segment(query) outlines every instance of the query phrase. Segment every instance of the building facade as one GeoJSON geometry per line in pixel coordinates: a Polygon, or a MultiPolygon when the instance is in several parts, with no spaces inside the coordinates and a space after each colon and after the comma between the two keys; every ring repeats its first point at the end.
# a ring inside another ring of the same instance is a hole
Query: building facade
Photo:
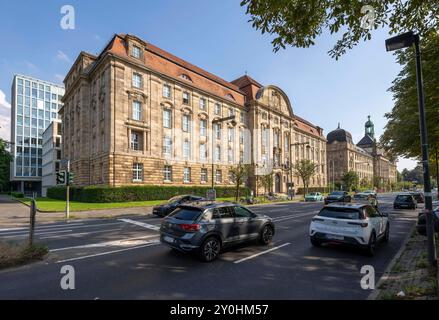
{"type": "Polygon", "coordinates": [[[11,106],[11,130],[12,152],[13,160],[11,167],[10,179],[14,190],[23,192],[28,195],[35,192],[41,195],[42,183],[42,135],[44,131],[50,124],[53,120],[58,118],[58,111],[62,106],[62,97],[64,93],[64,88],[58,85],[26,76],[20,75],[15,75],[13,80],[11,96],[12,101],[11,106]]]}
{"type": "Polygon", "coordinates": [[[377,146],[374,134],[374,126],[369,116],[368,120],[365,124],[365,136],[355,145],[352,139],[352,135],[347,131],[339,127],[327,134],[327,153],[328,175],[328,180],[330,184],[337,184],[342,186],[344,176],[347,172],[352,171],[358,175],[360,182],[360,186],[374,186],[382,189],[386,188],[397,181],[397,170],[395,162],[387,157],[382,149],[377,146]]]}
{"type": "Polygon", "coordinates": [[[234,180],[229,168],[239,163],[250,164],[252,169],[249,184],[255,189],[257,185],[257,174],[272,172],[274,180],[272,192],[286,192],[287,183],[291,181],[291,163],[302,158],[309,158],[319,165],[319,171],[312,180],[312,186],[324,186],[326,182],[326,141],[320,128],[299,117],[295,116],[288,98],[282,90],[274,86],[264,86],[247,76],[228,82],[132,35],[115,35],[99,56],[81,52],[65,79],[66,92],[63,100],[65,105],[60,111],[63,123],[63,158],[70,159],[71,169],[75,174],[75,184],[82,186],[91,185],[107,185],[112,186],[144,184],[165,185],[210,185],[213,178],[215,185],[232,185],[234,180]],[[305,152],[290,146],[296,141],[309,142],[305,152]],[[215,123],[218,119],[235,115],[235,121],[215,123]]]}
{"type": "Polygon", "coordinates": [[[61,121],[55,118],[42,134],[42,196],[46,197],[48,188],[56,185],[56,173],[60,170],[61,152],[61,131],[62,133],[61,125],[61,121]]]}

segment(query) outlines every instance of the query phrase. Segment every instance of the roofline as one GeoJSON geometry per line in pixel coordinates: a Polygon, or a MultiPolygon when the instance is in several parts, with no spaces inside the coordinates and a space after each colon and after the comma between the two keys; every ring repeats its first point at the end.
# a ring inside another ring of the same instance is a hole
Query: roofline
{"type": "Polygon", "coordinates": [[[14,73],[14,78],[13,80],[14,82],[17,77],[21,77],[30,80],[47,84],[48,85],[49,85],[63,89],[65,89],[65,86],[62,84],[57,84],[53,82],[50,82],[46,80],[44,80],[34,77],[22,74],[16,73],[15,75],[14,73]]]}

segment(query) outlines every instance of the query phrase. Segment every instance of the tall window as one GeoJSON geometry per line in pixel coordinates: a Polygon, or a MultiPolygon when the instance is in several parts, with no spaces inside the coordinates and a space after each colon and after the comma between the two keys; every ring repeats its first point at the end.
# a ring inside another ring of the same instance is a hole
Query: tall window
{"type": "Polygon", "coordinates": [[[139,58],[137,59],[141,58],[141,51],[140,47],[136,46],[133,46],[132,49],[132,56],[135,58],[139,58]]]}
{"type": "Polygon", "coordinates": [[[185,91],[184,93],[183,91],[183,104],[189,105],[190,103],[190,95],[189,93],[185,91]]]}
{"type": "Polygon", "coordinates": [[[137,88],[141,88],[142,86],[142,75],[138,73],[133,73],[132,82],[133,87],[137,88]]]}
{"type": "Polygon", "coordinates": [[[245,115],[243,111],[241,111],[240,114],[240,122],[243,123],[245,122],[245,115]]]}
{"type": "Polygon", "coordinates": [[[206,168],[202,168],[201,170],[200,177],[201,182],[204,183],[208,182],[208,170],[206,168]]]}
{"type": "Polygon", "coordinates": [[[244,152],[241,150],[239,153],[239,161],[240,163],[244,163],[244,152]]]}
{"type": "Polygon", "coordinates": [[[133,101],[132,108],[132,119],[140,121],[142,118],[142,106],[140,102],[138,101],[133,101]]]}
{"type": "Polygon", "coordinates": [[[200,154],[200,159],[201,161],[205,161],[207,157],[207,153],[206,144],[202,143],[204,144],[200,144],[199,150],[200,154]]]}
{"type": "Polygon", "coordinates": [[[215,115],[221,115],[221,107],[220,103],[215,103],[215,106],[214,111],[215,115]]]}
{"type": "Polygon", "coordinates": [[[183,143],[183,156],[185,159],[189,159],[190,157],[191,152],[190,147],[190,141],[186,140],[183,143]]]}
{"type": "Polygon", "coordinates": [[[244,144],[244,131],[241,127],[239,130],[239,142],[240,144],[244,144]]]}
{"type": "Polygon", "coordinates": [[[233,150],[230,146],[228,149],[228,162],[231,163],[233,162],[233,150]]]}
{"type": "Polygon", "coordinates": [[[228,140],[229,142],[233,142],[234,136],[234,128],[228,128],[228,140]]]}
{"type": "Polygon", "coordinates": [[[190,182],[191,182],[191,168],[187,167],[184,168],[183,177],[183,182],[187,183],[190,182]]]}
{"type": "Polygon", "coordinates": [[[279,133],[276,131],[273,132],[274,147],[279,147],[279,133]]]}
{"type": "Polygon", "coordinates": [[[222,171],[218,169],[215,172],[215,177],[216,183],[222,183],[222,171]]]}
{"type": "Polygon", "coordinates": [[[190,132],[190,125],[191,119],[190,115],[183,115],[182,122],[183,122],[182,125],[182,130],[185,132],[190,132]]]}
{"type": "Polygon", "coordinates": [[[172,166],[166,165],[165,164],[163,172],[164,176],[164,181],[172,181],[172,166]]]}
{"type": "Polygon", "coordinates": [[[171,110],[167,109],[166,109],[164,110],[163,111],[163,126],[166,128],[171,128],[172,126],[172,115],[171,110]]]}
{"type": "Polygon", "coordinates": [[[217,145],[215,148],[215,159],[217,162],[221,161],[221,146],[217,145]]]}
{"type": "Polygon", "coordinates": [[[140,150],[140,133],[138,132],[132,131],[131,134],[131,138],[130,145],[132,150],[140,150]]]}
{"type": "Polygon", "coordinates": [[[139,182],[143,181],[143,164],[139,163],[134,163],[133,166],[133,182],[139,182]]]}
{"type": "Polygon", "coordinates": [[[234,115],[234,111],[233,108],[229,108],[228,111],[228,116],[233,116],[234,115]]]}
{"type": "Polygon", "coordinates": [[[200,136],[206,137],[207,135],[207,120],[203,119],[201,119],[200,122],[200,136]]]}
{"type": "Polygon", "coordinates": [[[201,97],[199,101],[199,106],[200,110],[206,110],[206,99],[202,97],[201,97]]]}
{"type": "Polygon", "coordinates": [[[166,136],[163,140],[163,153],[166,155],[170,156],[172,152],[172,142],[171,138],[166,136]]]}
{"type": "Polygon", "coordinates": [[[170,99],[171,97],[171,86],[166,84],[164,84],[163,87],[163,97],[170,99]]]}
{"type": "Polygon", "coordinates": [[[215,126],[215,135],[216,139],[221,139],[221,125],[218,123],[216,123],[215,126]]]}

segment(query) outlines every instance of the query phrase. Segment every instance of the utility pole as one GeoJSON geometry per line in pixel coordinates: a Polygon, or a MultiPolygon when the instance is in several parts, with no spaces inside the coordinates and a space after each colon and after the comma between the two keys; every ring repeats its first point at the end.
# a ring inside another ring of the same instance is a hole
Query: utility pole
{"type": "Polygon", "coordinates": [[[69,199],[70,181],[70,160],[67,160],[67,164],[66,181],[66,219],[69,219],[70,208],[69,207],[69,199]]]}

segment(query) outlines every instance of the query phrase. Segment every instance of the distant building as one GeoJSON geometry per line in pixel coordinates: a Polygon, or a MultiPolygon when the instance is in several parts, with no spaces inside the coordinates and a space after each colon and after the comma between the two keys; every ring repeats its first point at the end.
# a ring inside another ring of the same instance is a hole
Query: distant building
{"type": "Polygon", "coordinates": [[[368,120],[365,124],[365,136],[355,145],[349,132],[339,127],[327,134],[327,154],[328,176],[328,182],[342,185],[343,176],[350,171],[356,172],[360,180],[360,185],[373,185],[380,188],[386,188],[391,184],[397,181],[397,171],[395,162],[385,155],[384,151],[377,146],[374,130],[374,126],[369,115],[368,120]]]}
{"type": "Polygon", "coordinates": [[[101,53],[97,56],[81,52],[65,78],[66,92],[63,100],[66,104],[60,111],[63,123],[63,158],[71,160],[71,170],[75,175],[75,184],[80,186],[95,185],[119,186],[124,185],[210,185],[213,178],[215,185],[234,185],[234,177],[230,169],[240,162],[250,164],[252,169],[247,183],[253,190],[257,189],[257,175],[271,173],[274,179],[271,192],[286,193],[288,184],[293,182],[295,188],[301,187],[301,180],[291,174],[291,164],[303,159],[309,159],[319,166],[311,181],[310,187],[326,187],[326,141],[322,129],[295,115],[288,97],[280,88],[272,85],[263,85],[246,75],[230,82],[224,80],[133,35],[115,35],[101,53]],[[213,123],[213,120],[235,115],[235,123],[213,123]],[[212,161],[215,165],[212,173],[212,161]]]}
{"type": "Polygon", "coordinates": [[[11,136],[13,161],[11,165],[10,179],[14,190],[23,192],[30,195],[34,192],[41,194],[42,186],[42,134],[52,121],[58,118],[58,111],[62,105],[61,99],[64,94],[64,87],[41,80],[22,75],[15,75],[13,80],[11,96],[12,101],[11,106],[11,136]]]}
{"type": "Polygon", "coordinates": [[[56,185],[56,172],[60,170],[61,150],[61,120],[54,120],[47,128],[43,133],[42,138],[42,196],[45,197],[47,193],[48,188],[56,185]]]}

